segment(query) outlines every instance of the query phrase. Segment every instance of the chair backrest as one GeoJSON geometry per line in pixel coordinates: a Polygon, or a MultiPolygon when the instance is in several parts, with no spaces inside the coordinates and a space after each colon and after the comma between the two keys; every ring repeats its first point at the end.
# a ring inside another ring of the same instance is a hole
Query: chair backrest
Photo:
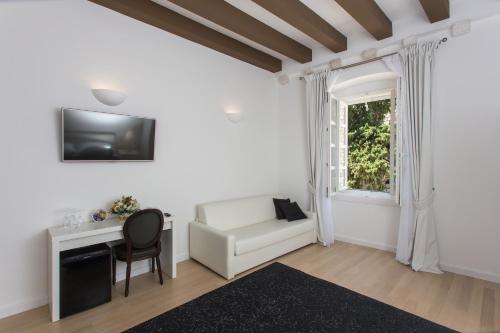
{"type": "Polygon", "coordinates": [[[163,230],[164,220],[163,213],[157,209],[145,209],[135,213],[128,217],[124,224],[123,229],[124,238],[127,244],[136,249],[146,248],[154,246],[159,244],[162,230],[163,230]]]}

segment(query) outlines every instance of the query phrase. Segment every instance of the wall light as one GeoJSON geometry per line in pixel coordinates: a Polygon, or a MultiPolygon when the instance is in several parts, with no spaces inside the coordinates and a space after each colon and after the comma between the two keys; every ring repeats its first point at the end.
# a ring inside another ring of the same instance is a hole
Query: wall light
{"type": "Polygon", "coordinates": [[[115,106],[119,105],[123,103],[127,97],[127,95],[126,94],[122,92],[109,89],[92,89],[92,93],[97,100],[102,103],[109,106],[115,106]]]}
{"type": "Polygon", "coordinates": [[[229,121],[230,121],[233,123],[237,123],[241,122],[243,118],[243,113],[242,115],[241,111],[233,109],[227,109],[224,111],[229,121]]]}

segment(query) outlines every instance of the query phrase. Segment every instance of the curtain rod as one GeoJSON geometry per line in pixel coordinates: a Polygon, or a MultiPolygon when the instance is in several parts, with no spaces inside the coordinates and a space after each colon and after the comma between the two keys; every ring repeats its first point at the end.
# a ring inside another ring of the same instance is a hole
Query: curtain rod
{"type": "MultiPolygon", "coordinates": [[[[331,70],[339,70],[346,69],[377,61],[381,60],[386,57],[398,54],[398,50],[394,52],[390,53],[370,59],[354,63],[337,68],[331,68],[331,70]]],[[[447,42],[448,39],[449,38],[445,37],[440,40],[438,46],[439,44],[447,42]]],[[[304,79],[304,76],[300,76],[299,79],[302,80],[304,79]]]]}

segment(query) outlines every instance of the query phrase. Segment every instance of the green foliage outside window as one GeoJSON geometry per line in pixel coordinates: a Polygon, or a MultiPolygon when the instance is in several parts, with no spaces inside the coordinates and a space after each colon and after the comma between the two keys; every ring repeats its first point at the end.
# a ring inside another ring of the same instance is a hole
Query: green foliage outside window
{"type": "Polygon", "coordinates": [[[348,187],[352,189],[359,189],[388,192],[390,189],[390,127],[389,123],[390,111],[390,99],[371,102],[349,105],[348,110],[348,141],[349,145],[348,162],[348,187]]]}

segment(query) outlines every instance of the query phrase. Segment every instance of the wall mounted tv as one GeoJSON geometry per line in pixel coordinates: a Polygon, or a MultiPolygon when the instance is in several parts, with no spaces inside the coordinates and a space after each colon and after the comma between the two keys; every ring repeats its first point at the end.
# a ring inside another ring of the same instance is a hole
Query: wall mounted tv
{"type": "Polygon", "coordinates": [[[63,161],[154,161],[155,132],[155,120],[146,118],[116,114],[90,111],[67,108],[62,108],[62,150],[63,161]]]}

